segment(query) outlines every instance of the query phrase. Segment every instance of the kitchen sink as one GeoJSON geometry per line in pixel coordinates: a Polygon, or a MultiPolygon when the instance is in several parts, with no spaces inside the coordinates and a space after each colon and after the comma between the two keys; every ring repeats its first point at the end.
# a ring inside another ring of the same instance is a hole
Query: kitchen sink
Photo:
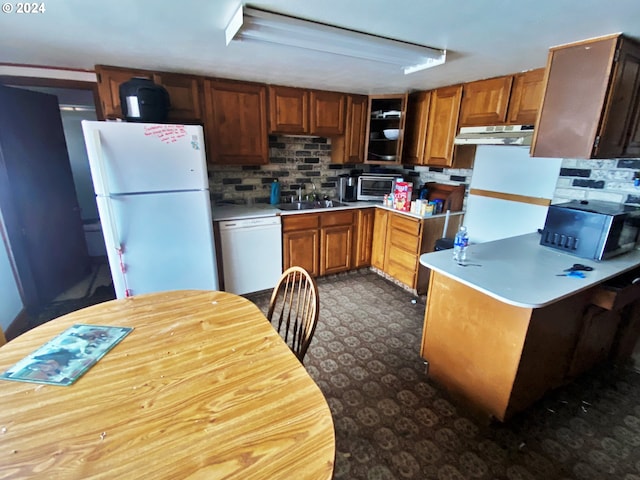
{"type": "Polygon", "coordinates": [[[340,207],[348,204],[336,201],[328,200],[321,200],[319,201],[307,201],[287,203],[277,204],[276,207],[281,210],[288,211],[307,210],[316,209],[331,208],[340,207]]]}

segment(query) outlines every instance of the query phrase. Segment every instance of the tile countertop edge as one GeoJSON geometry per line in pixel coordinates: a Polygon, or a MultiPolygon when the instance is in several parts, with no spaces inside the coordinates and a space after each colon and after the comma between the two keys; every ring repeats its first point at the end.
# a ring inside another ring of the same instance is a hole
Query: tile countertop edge
{"type": "Polygon", "coordinates": [[[420,258],[421,264],[504,303],[525,308],[540,308],[595,286],[634,268],[640,266],[640,250],[634,250],[625,254],[600,262],[580,258],[539,245],[539,233],[532,233],[469,246],[468,266],[463,267],[453,262],[451,249],[424,254],[420,258]],[[594,267],[593,271],[585,273],[584,279],[556,275],[563,273],[564,269],[571,267],[575,262],[594,267]]]}
{"type": "MultiPolygon", "coordinates": [[[[361,202],[353,202],[347,205],[337,207],[319,208],[291,211],[281,210],[274,206],[267,204],[241,205],[232,205],[212,206],[212,213],[213,221],[220,221],[237,220],[245,218],[255,218],[281,215],[281,216],[344,210],[351,209],[374,208],[380,208],[418,219],[426,219],[446,216],[446,213],[428,216],[422,216],[408,212],[401,211],[375,203],[359,201],[361,202]]],[[[464,211],[450,212],[450,216],[463,215],[464,211]]]]}

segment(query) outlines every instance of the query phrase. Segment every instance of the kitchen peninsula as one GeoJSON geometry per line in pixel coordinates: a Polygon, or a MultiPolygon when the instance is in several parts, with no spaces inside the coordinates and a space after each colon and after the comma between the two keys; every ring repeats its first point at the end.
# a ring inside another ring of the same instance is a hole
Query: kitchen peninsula
{"type": "Polygon", "coordinates": [[[467,266],[462,266],[453,261],[450,250],[423,254],[419,262],[432,270],[427,297],[421,354],[428,362],[428,375],[478,413],[503,421],[543,397],[546,392],[565,383],[594,365],[606,359],[623,343],[628,344],[634,329],[629,327],[629,322],[634,323],[634,302],[640,298],[640,287],[628,281],[626,287],[616,292],[603,287],[604,283],[629,275],[634,278],[635,271],[640,265],[640,251],[636,250],[601,262],[582,259],[538,245],[541,237],[538,232],[470,246],[467,266]],[[575,263],[581,263],[594,268],[582,278],[558,276],[575,263]]]}

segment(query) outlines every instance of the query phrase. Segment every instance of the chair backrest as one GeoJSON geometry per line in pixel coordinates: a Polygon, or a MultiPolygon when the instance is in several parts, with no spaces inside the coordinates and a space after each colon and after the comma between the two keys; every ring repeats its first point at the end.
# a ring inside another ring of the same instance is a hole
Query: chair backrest
{"type": "Polygon", "coordinates": [[[314,333],[319,312],[318,288],[315,281],[307,271],[300,267],[294,266],[284,271],[272,294],[267,317],[273,326],[284,339],[298,359],[302,363],[314,333]]]}

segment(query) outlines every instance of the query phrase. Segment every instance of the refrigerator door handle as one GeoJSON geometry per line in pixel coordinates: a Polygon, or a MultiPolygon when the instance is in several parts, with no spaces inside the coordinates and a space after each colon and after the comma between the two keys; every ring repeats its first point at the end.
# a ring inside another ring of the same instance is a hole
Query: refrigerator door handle
{"type": "MultiPolygon", "coordinates": [[[[93,134],[93,147],[97,161],[98,170],[97,175],[97,179],[105,196],[108,197],[110,192],[108,179],[103,154],[102,144],[99,130],[94,130],[93,134]]],[[[107,201],[107,213],[110,230],[112,236],[113,244],[118,252],[122,251],[122,247],[120,244],[118,232],[115,219],[110,205],[110,201],[107,201]]]]}
{"type": "Polygon", "coordinates": [[[131,296],[131,292],[127,285],[126,268],[123,257],[124,249],[122,244],[121,244],[114,213],[111,204],[111,200],[107,194],[110,192],[108,178],[106,171],[105,161],[102,152],[103,152],[101,139],[99,130],[94,130],[93,134],[93,147],[98,166],[97,179],[101,186],[103,192],[105,192],[105,205],[106,214],[109,225],[112,238],[112,243],[119,257],[119,263],[125,289],[125,297],[131,296]]]}

